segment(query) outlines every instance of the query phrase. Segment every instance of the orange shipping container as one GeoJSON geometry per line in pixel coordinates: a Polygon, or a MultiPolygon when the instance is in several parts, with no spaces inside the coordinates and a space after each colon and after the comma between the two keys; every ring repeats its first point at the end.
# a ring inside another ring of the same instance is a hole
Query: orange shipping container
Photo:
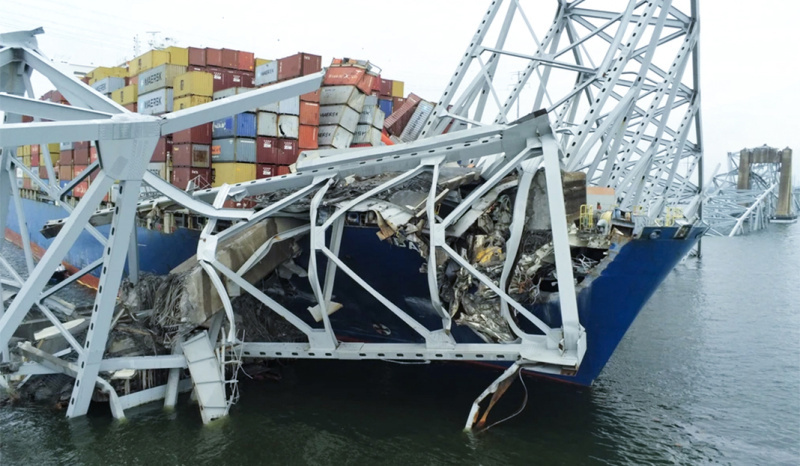
{"type": "Polygon", "coordinates": [[[306,125],[319,126],[319,108],[320,108],[318,103],[306,102],[300,102],[299,121],[300,125],[306,125]]]}
{"type": "Polygon", "coordinates": [[[301,124],[299,128],[299,132],[298,147],[301,150],[318,149],[318,128],[315,126],[310,126],[301,124]]]}
{"type": "Polygon", "coordinates": [[[300,95],[300,101],[306,102],[310,102],[319,103],[320,101],[320,91],[318,88],[317,90],[312,92],[300,95]]]}

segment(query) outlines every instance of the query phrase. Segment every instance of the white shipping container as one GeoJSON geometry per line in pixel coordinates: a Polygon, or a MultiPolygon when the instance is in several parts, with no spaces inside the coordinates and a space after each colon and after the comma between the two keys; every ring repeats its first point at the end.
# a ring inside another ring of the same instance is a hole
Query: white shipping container
{"type": "Polygon", "coordinates": [[[368,95],[365,97],[364,106],[365,108],[369,106],[377,106],[378,104],[378,96],[372,95],[368,95]]]}
{"type": "Polygon", "coordinates": [[[362,93],[354,86],[327,86],[320,89],[320,105],[335,105],[346,104],[355,110],[360,113],[363,108],[366,95],[362,93]]]}
{"type": "Polygon", "coordinates": [[[326,125],[324,126],[320,126],[318,132],[318,143],[320,147],[324,146],[328,146],[339,149],[348,148],[352,142],[353,134],[342,127],[337,125],[326,125]]]}
{"type": "Polygon", "coordinates": [[[343,127],[350,132],[354,132],[358,123],[360,114],[346,105],[329,105],[320,107],[320,112],[319,125],[338,125],[343,127]]]}
{"type": "Polygon", "coordinates": [[[163,179],[168,180],[167,173],[167,162],[152,162],[148,164],[147,170],[157,176],[163,179]]]}
{"type": "Polygon", "coordinates": [[[117,77],[108,77],[97,81],[90,86],[102,94],[107,95],[118,89],[125,87],[125,79],[117,77]]]}
{"type": "Polygon", "coordinates": [[[370,144],[376,147],[381,145],[381,130],[368,124],[361,124],[357,126],[352,143],[357,144],[370,144]]]}
{"type": "Polygon", "coordinates": [[[267,112],[257,112],[257,136],[277,137],[279,136],[278,131],[278,114],[267,112]]]}
{"type": "Polygon", "coordinates": [[[173,88],[165,88],[144,94],[138,95],[137,108],[138,113],[143,114],[156,115],[171,112],[173,107],[173,88]]]}
{"type": "Polygon", "coordinates": [[[278,127],[279,137],[283,138],[298,139],[299,135],[299,117],[294,115],[279,115],[278,120],[278,127]]]}
{"type": "Polygon", "coordinates": [[[169,64],[165,64],[156,67],[149,70],[143,71],[138,75],[138,90],[139,94],[146,93],[159,89],[166,88],[172,88],[173,84],[174,78],[182,74],[186,73],[187,67],[178,65],[169,64]]]}
{"type": "Polygon", "coordinates": [[[367,106],[366,103],[364,108],[360,115],[359,124],[367,124],[372,126],[376,128],[382,128],[385,116],[382,110],[379,109],[377,105],[367,106]]]}
{"type": "Polygon", "coordinates": [[[300,102],[299,95],[291,98],[283,100],[279,102],[279,114],[292,115],[299,115],[300,107],[300,102]]]}
{"type": "Polygon", "coordinates": [[[408,142],[416,140],[429,116],[432,112],[434,107],[432,103],[425,101],[420,101],[414,113],[406,126],[400,136],[400,139],[404,142],[408,142]]]}
{"type": "Polygon", "coordinates": [[[60,150],[62,151],[73,150],[74,148],[74,143],[72,142],[61,142],[60,145],[60,150]]]}
{"type": "Polygon", "coordinates": [[[257,109],[259,111],[269,112],[277,114],[280,112],[279,106],[279,102],[276,102],[262,106],[257,109]]]}
{"type": "Polygon", "coordinates": [[[260,86],[273,83],[277,81],[278,69],[278,61],[274,59],[274,61],[261,65],[255,68],[255,85],[260,86]]]}

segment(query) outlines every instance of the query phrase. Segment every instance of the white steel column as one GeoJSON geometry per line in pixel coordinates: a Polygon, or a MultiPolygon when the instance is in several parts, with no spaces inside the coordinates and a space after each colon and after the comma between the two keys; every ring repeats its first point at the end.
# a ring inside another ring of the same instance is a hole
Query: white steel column
{"type": "MultiPolygon", "coordinates": [[[[67,417],[83,416],[88,409],[94,388],[93,384],[86,383],[97,379],[113,317],[117,295],[122,278],[124,265],[135,217],[141,180],[120,180],[121,193],[115,208],[107,245],[103,257],[103,269],[101,273],[97,295],[92,310],[92,315],[84,346],[84,353],[78,360],[78,371],[74,387],[67,411],[67,417]]],[[[86,193],[90,200],[100,201],[110,187],[112,180],[102,172],[90,186],[90,191],[95,188],[91,194],[86,193]]]]}

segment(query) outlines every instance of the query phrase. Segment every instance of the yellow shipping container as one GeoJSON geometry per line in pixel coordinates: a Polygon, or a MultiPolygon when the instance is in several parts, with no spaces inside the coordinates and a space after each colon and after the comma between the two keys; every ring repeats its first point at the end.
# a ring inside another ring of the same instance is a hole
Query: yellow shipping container
{"type": "MultiPolygon", "coordinates": [[[[55,151],[50,150],[50,153],[51,163],[54,168],[58,164],[60,157],[60,152],[58,148],[59,147],[57,147],[55,151]]],[[[46,162],[44,162],[43,153],[40,159],[40,166],[46,166],[46,162]]],[[[56,146],[58,146],[59,145],[57,143],[56,146]]]]}
{"type": "Polygon", "coordinates": [[[266,59],[260,58],[255,58],[255,67],[272,62],[273,60],[266,59]]]}
{"type": "MultiPolygon", "coordinates": [[[[29,145],[25,145],[23,146],[19,146],[18,145],[16,154],[18,158],[19,157],[30,156],[31,154],[31,146],[29,145]]],[[[30,167],[30,164],[26,165],[30,167]]]]}
{"type": "Polygon", "coordinates": [[[132,84],[123,88],[113,91],[111,96],[112,100],[122,105],[127,105],[132,103],[136,103],[138,98],[138,84],[132,84]]]}
{"type": "Polygon", "coordinates": [[[170,63],[175,65],[188,66],[188,48],[185,48],[172,46],[166,48],[165,51],[169,52],[170,56],[170,63]]]}
{"type": "Polygon", "coordinates": [[[129,76],[137,76],[140,72],[148,70],[161,65],[170,63],[170,53],[163,50],[152,50],[134,59],[129,62],[129,76]]]}
{"type": "Polygon", "coordinates": [[[99,67],[86,74],[90,77],[90,84],[108,77],[119,77],[123,78],[128,76],[128,72],[125,68],[121,67],[99,67]]]}
{"type": "Polygon", "coordinates": [[[199,105],[206,103],[211,102],[212,98],[207,96],[186,95],[178,98],[174,98],[173,103],[173,111],[175,111],[199,105]]]}
{"type": "Polygon", "coordinates": [[[30,154],[24,154],[22,157],[23,164],[27,167],[30,168],[32,163],[31,156],[30,154]]]}
{"type": "Polygon", "coordinates": [[[404,82],[402,81],[394,80],[392,84],[392,90],[391,95],[394,97],[404,97],[404,82]]]}
{"type": "Polygon", "coordinates": [[[213,86],[214,82],[213,75],[210,73],[199,71],[193,71],[176,76],[173,82],[173,97],[177,99],[179,97],[191,95],[209,97],[213,96],[213,86]]]}
{"type": "Polygon", "coordinates": [[[212,187],[219,187],[223,184],[234,184],[254,180],[256,177],[256,164],[246,163],[212,163],[212,168],[214,173],[212,187]]]}

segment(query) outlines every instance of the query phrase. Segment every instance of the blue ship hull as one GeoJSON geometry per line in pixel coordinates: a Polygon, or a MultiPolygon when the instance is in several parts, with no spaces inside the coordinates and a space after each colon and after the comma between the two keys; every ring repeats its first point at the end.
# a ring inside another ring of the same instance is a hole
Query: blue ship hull
{"type": "MultiPolygon", "coordinates": [[[[611,247],[609,254],[614,258],[577,288],[579,316],[587,336],[587,351],[577,373],[546,376],[580,385],[590,385],[600,373],[640,310],[672,269],[695,245],[704,232],[703,228],[693,227],[683,239],[674,239],[679,227],[647,227],[639,238],[611,247]]],[[[430,330],[441,329],[441,320],[430,304],[427,276],[419,271],[424,262],[418,251],[378,240],[375,227],[345,227],[339,258],[361,277],[365,277],[371,286],[430,330]]],[[[341,271],[337,271],[334,300],[344,306],[330,318],[338,337],[343,339],[370,342],[401,343],[423,343],[420,336],[341,271]]],[[[140,266],[142,271],[162,275],[195,254],[199,232],[181,228],[170,234],[138,227],[140,266]]],[[[39,232],[47,221],[66,217],[66,212],[56,205],[22,199],[34,249],[40,254],[52,243],[39,232]]],[[[314,322],[307,309],[315,304],[307,279],[295,278],[290,281],[294,292],[278,300],[313,327],[321,328],[321,323],[314,322]]],[[[83,232],[65,259],[73,270],[82,268],[100,257],[103,249],[89,233],[83,232]]],[[[533,306],[532,311],[553,328],[561,326],[556,300],[533,306]]],[[[452,332],[457,342],[478,343],[483,341],[475,332],[464,326],[454,325],[452,332]]],[[[17,217],[12,203],[7,226],[7,237],[19,236],[17,217]]],[[[309,255],[305,251],[296,261],[303,267],[307,267],[309,255]]],[[[318,257],[320,274],[325,270],[326,259],[318,257]]],[[[97,270],[85,283],[96,285],[97,270]]],[[[108,226],[100,226],[99,232],[108,235],[108,226]]]]}
{"type": "MultiPolygon", "coordinates": [[[[167,274],[172,269],[196,253],[199,232],[181,228],[170,234],[137,226],[139,252],[140,270],[160,275],[167,274]]],[[[47,222],[68,217],[68,213],[62,208],[53,204],[26,199],[21,199],[22,205],[35,255],[40,257],[55,238],[45,238],[40,232],[47,222]]],[[[103,249],[99,242],[88,231],[83,231],[65,258],[69,271],[73,273],[100,258],[103,249]]],[[[9,204],[9,212],[5,237],[20,246],[20,229],[14,203],[9,204]]],[[[100,271],[100,267],[80,281],[91,286],[96,286],[100,271]]],[[[109,225],[96,227],[102,235],[108,237],[109,225]]]]}
{"type": "MultiPolygon", "coordinates": [[[[616,256],[594,276],[590,276],[578,289],[577,299],[580,320],[587,334],[587,350],[578,372],[548,377],[589,387],[600,373],[640,310],[679,261],[686,256],[706,230],[694,226],[683,239],[672,239],[679,227],[647,227],[639,238],[620,245],[612,245],[608,255],[616,256]]],[[[393,245],[387,241],[378,241],[375,228],[347,227],[344,232],[339,258],[382,294],[430,330],[441,329],[441,319],[430,304],[427,275],[419,271],[424,262],[417,251],[393,245]]],[[[334,300],[344,306],[331,316],[332,327],[340,337],[359,341],[393,343],[424,343],[421,337],[342,272],[337,271],[334,300]]],[[[306,279],[296,278],[291,281],[298,291],[292,297],[281,299],[282,303],[312,326],[321,328],[321,324],[313,321],[307,309],[315,303],[306,279]]],[[[532,311],[552,327],[560,327],[559,303],[555,300],[533,306],[532,311]]],[[[484,341],[466,326],[453,325],[452,334],[458,343],[479,343],[484,341]]],[[[307,265],[308,255],[304,254],[296,260],[302,266],[307,265]]],[[[324,270],[326,262],[323,257],[318,257],[320,271],[324,270]]],[[[503,363],[490,363],[499,367],[503,363]]]]}

